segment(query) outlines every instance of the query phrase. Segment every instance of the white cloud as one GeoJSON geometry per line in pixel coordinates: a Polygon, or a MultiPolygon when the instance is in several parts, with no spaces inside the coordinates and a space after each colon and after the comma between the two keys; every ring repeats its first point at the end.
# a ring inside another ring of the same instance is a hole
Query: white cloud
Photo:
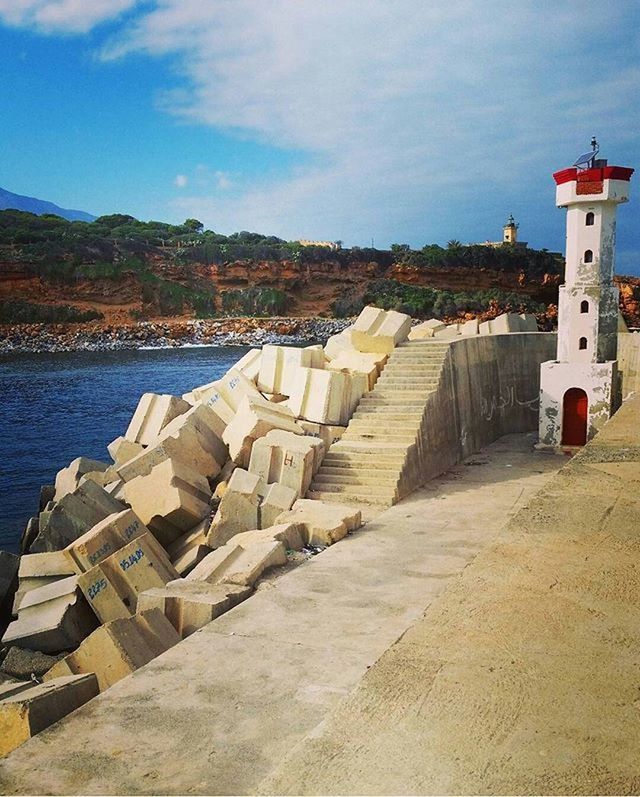
{"type": "Polygon", "coordinates": [[[188,182],[188,177],[183,174],[177,174],[174,180],[174,185],[179,188],[183,188],[187,186],[188,182]]]}
{"type": "MultiPolygon", "coordinates": [[[[161,0],[155,9],[143,15],[104,49],[103,58],[118,58],[130,52],[177,56],[184,85],[164,96],[164,109],[177,116],[248,135],[268,144],[310,152],[312,165],[287,177],[258,184],[231,199],[182,198],[196,212],[232,229],[252,227],[285,234],[345,238],[409,234],[418,227],[428,241],[457,210],[468,218],[456,233],[463,239],[480,224],[487,206],[508,205],[523,194],[547,191],[552,214],[551,171],[568,163],[597,131],[606,149],[632,147],[639,113],[627,100],[640,79],[640,67],[625,54],[624,43],[639,9],[635,0],[619,0],[615,16],[599,2],[541,4],[536,0],[494,0],[480,4],[473,0],[426,3],[410,0],[338,0],[320,3],[315,0],[240,0],[203,4],[198,0],[161,0]]],[[[482,238],[494,236],[497,230],[483,228],[482,238]]]]}
{"type": "Polygon", "coordinates": [[[42,32],[84,33],[101,23],[119,16],[136,5],[139,0],[0,0],[0,20],[9,25],[33,28],[42,32]]]}

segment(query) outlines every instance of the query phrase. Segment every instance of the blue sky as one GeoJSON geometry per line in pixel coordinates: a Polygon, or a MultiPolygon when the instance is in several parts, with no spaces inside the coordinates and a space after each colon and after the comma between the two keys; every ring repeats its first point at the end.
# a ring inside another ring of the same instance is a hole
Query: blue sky
{"type": "MultiPolygon", "coordinates": [[[[640,1],[629,0],[606,4],[589,0],[447,0],[189,0],[0,0],[0,103],[3,150],[0,186],[94,213],[127,212],[139,218],[176,221],[195,215],[210,228],[227,233],[245,228],[288,238],[342,239],[346,245],[444,243],[453,237],[468,242],[499,238],[509,212],[520,222],[520,236],[535,247],[564,249],[564,213],[554,207],[553,171],[571,164],[596,133],[610,162],[640,168],[640,1]]],[[[631,202],[619,209],[618,272],[640,274],[639,174],[635,176],[631,202]]]]}

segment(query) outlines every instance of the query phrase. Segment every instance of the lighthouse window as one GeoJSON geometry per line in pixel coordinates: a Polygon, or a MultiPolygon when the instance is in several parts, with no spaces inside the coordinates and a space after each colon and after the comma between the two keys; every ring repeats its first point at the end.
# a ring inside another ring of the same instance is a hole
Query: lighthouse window
{"type": "Polygon", "coordinates": [[[584,261],[585,263],[589,263],[593,262],[593,254],[592,250],[586,250],[584,253],[584,261]]]}
{"type": "Polygon", "coordinates": [[[582,350],[586,350],[587,348],[587,338],[582,336],[579,340],[579,349],[582,350]]]}
{"type": "Polygon", "coordinates": [[[588,212],[586,215],[586,220],[585,222],[586,226],[594,226],[595,216],[593,212],[588,212]]]}
{"type": "Polygon", "coordinates": [[[580,310],[581,313],[588,313],[589,311],[589,302],[585,300],[584,299],[581,303],[580,310]]]}

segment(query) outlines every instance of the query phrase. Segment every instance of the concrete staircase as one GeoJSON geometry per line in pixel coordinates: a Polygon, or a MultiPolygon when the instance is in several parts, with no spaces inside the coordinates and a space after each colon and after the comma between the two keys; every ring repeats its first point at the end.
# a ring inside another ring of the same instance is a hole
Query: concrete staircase
{"type": "Polygon", "coordinates": [[[387,506],[391,506],[410,490],[403,490],[404,476],[410,468],[412,452],[418,444],[429,396],[440,387],[443,367],[449,347],[448,342],[420,341],[405,342],[394,350],[373,390],[362,398],[341,440],[330,447],[308,493],[309,497],[331,501],[359,502],[387,506]]]}

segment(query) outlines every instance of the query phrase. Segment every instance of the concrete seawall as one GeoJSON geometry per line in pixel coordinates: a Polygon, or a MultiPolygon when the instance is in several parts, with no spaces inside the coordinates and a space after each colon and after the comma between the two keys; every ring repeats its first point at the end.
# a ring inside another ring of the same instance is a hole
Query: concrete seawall
{"type": "Polygon", "coordinates": [[[618,335],[618,364],[619,372],[622,376],[622,397],[625,398],[633,392],[640,392],[640,333],[624,333],[618,335]]]}
{"type": "Polygon", "coordinates": [[[508,334],[461,338],[452,342],[444,366],[440,388],[432,394],[426,406],[421,433],[413,451],[409,452],[401,487],[401,495],[405,495],[493,441],[507,434],[537,430],[540,375],[540,363],[555,357],[557,336],[553,333],[512,333],[508,334]]]}

